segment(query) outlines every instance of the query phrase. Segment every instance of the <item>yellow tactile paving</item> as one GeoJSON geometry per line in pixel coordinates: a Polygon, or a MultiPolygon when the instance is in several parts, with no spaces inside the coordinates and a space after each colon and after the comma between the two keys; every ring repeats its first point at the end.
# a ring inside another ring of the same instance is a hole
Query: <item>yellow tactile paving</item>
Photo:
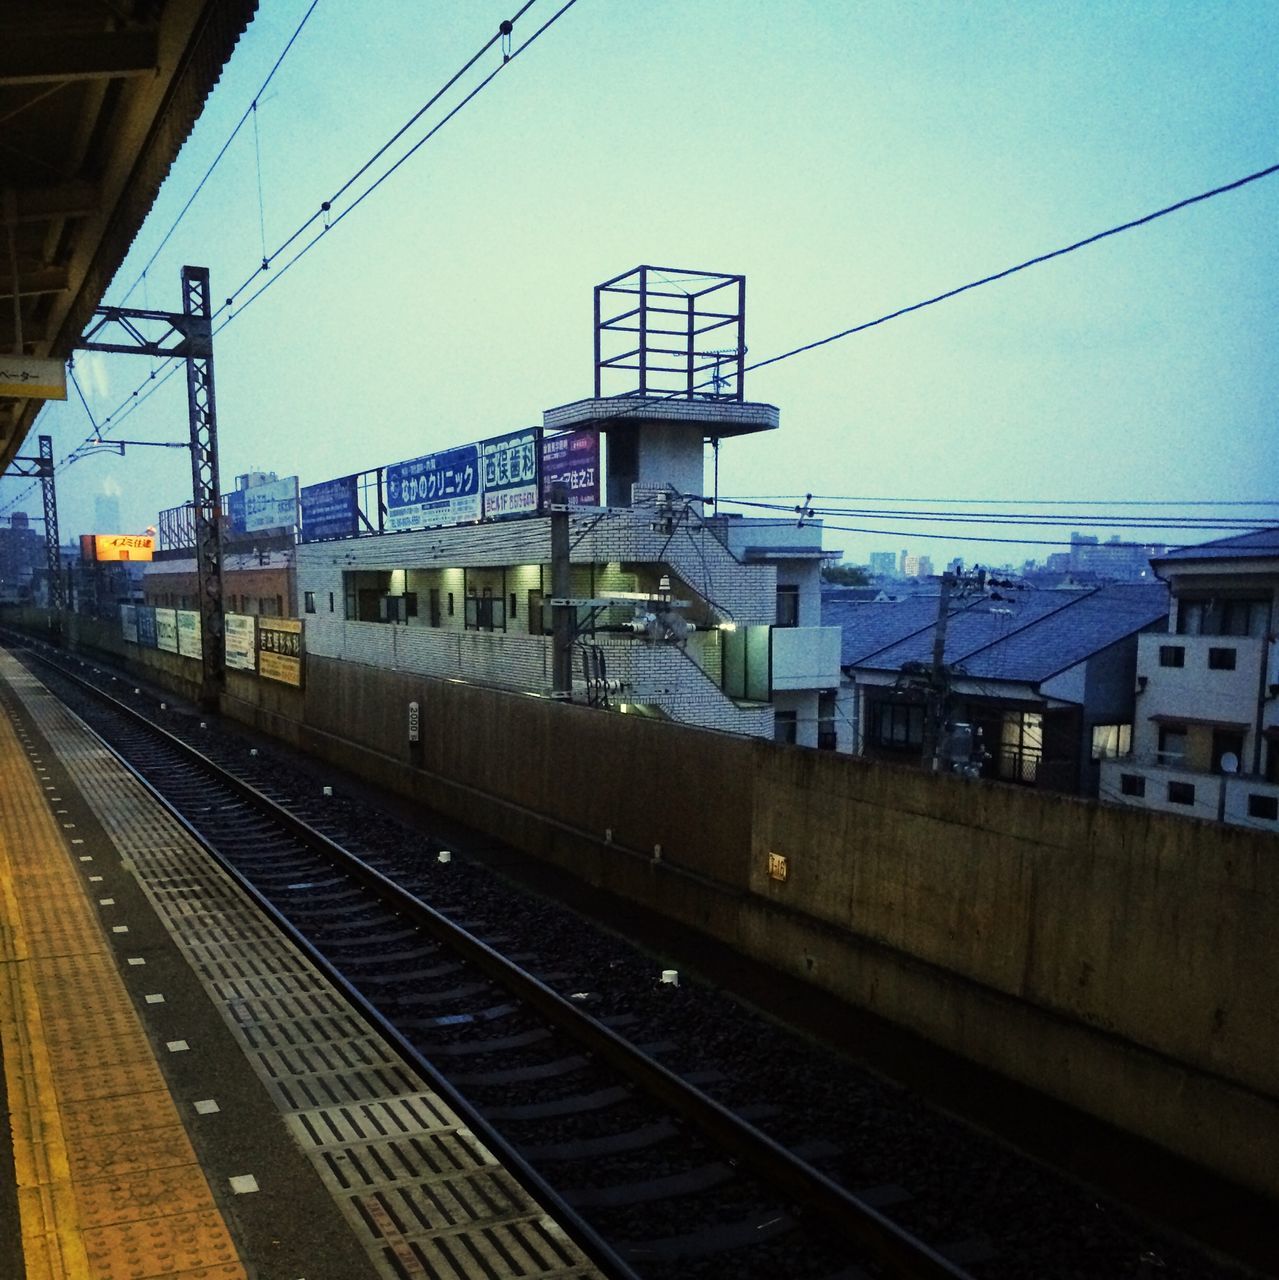
{"type": "Polygon", "coordinates": [[[114,925],[84,893],[63,831],[7,717],[0,715],[0,1040],[3,1045],[27,1280],[246,1280],[246,1275],[118,972],[104,930],[114,925]]]}

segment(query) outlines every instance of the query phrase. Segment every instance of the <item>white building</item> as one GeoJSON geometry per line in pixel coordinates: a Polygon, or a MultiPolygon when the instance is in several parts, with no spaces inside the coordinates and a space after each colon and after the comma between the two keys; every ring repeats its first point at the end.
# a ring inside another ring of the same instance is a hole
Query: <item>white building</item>
{"type": "Polygon", "coordinates": [[[1102,797],[1123,804],[1279,831],[1279,535],[1277,527],[1174,551],[1151,561],[1154,571],[1168,582],[1172,592],[1167,631],[1140,636],[1137,671],[1137,707],[1131,754],[1103,765],[1102,797]]]}
{"type": "MultiPolygon", "coordinates": [[[[821,526],[784,521],[702,516],[704,442],[778,427],[778,409],[760,403],[630,398],[586,399],[545,412],[545,429],[598,431],[606,440],[605,507],[577,510],[570,517],[571,596],[576,609],[573,698],[618,712],[657,716],[708,728],[834,749],[850,749],[839,701],[840,629],[820,626],[821,526]]],[[[541,696],[552,695],[554,659],[551,619],[551,515],[533,514],[518,518],[300,544],[297,559],[298,589],[309,655],[509,688],[541,696]]]]}

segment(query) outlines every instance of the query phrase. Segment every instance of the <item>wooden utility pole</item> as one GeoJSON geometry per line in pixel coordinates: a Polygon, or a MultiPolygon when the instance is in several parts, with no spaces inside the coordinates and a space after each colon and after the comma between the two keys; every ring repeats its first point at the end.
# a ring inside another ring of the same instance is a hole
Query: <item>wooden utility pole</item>
{"type": "Polygon", "coordinates": [[[944,660],[945,643],[951,595],[958,579],[952,572],[942,574],[937,620],[934,632],[932,658],[927,689],[921,763],[926,771],[936,772],[938,767],[937,751],[940,735],[946,680],[944,660]]]}

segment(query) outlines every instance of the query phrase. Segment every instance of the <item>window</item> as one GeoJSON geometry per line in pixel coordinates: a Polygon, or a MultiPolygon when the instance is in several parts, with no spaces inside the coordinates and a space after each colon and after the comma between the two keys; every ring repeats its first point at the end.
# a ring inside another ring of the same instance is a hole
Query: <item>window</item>
{"type": "Polygon", "coordinates": [[[328,598],[329,612],[335,612],[335,597],[333,592],[328,592],[328,598]]]}
{"type": "Polygon", "coordinates": [[[309,614],[313,614],[316,612],[315,599],[315,593],[307,590],[304,594],[304,611],[309,614]]]}
{"type": "Polygon", "coordinates": [[[1176,645],[1166,645],[1160,646],[1159,655],[1160,667],[1184,667],[1185,651],[1184,646],[1176,645]]]}
{"type": "Polygon", "coordinates": [[[1092,731],[1092,747],[1091,756],[1093,761],[1114,758],[1130,754],[1132,725],[1128,724],[1109,724],[1105,725],[1094,725],[1092,731]]]}
{"type": "Polygon", "coordinates": [[[818,749],[836,751],[838,742],[835,718],[837,706],[837,694],[832,691],[823,691],[819,694],[818,717],[818,749]]]}
{"type": "Polygon", "coordinates": [[[797,740],[797,712],[793,710],[777,710],[775,714],[775,726],[774,741],[780,743],[795,744],[797,740]]]}
{"type": "Polygon", "coordinates": [[[1212,647],[1208,651],[1208,668],[1214,670],[1236,670],[1236,648],[1212,647]]]}
{"type": "Polygon", "coordinates": [[[795,585],[779,585],[776,592],[777,596],[777,603],[776,626],[781,627],[797,627],[799,619],[799,588],[795,585]]]}
{"type": "Polygon", "coordinates": [[[1273,821],[1279,820],[1279,797],[1255,793],[1250,793],[1248,797],[1248,816],[1273,821]]]}
{"type": "Polygon", "coordinates": [[[1121,794],[1144,798],[1146,787],[1146,780],[1144,776],[1135,774],[1121,774],[1120,779],[1121,794]]]}
{"type": "Polygon", "coordinates": [[[1180,765],[1184,758],[1186,750],[1187,731],[1186,726],[1177,724],[1160,725],[1158,739],[1157,762],[1162,765],[1180,765]]]}
{"type": "Polygon", "coordinates": [[[490,588],[485,588],[483,595],[469,595],[465,601],[465,614],[464,625],[466,629],[488,631],[505,630],[505,620],[504,603],[501,597],[493,597],[490,588]]]}
{"type": "Polygon", "coordinates": [[[514,591],[509,594],[509,609],[508,618],[514,620],[517,615],[517,597],[514,591]]]}
{"type": "Polygon", "coordinates": [[[429,588],[428,599],[428,620],[431,627],[441,627],[441,601],[439,588],[429,588]]]}
{"type": "Polygon", "coordinates": [[[925,708],[921,704],[887,700],[874,704],[872,740],[873,744],[883,749],[907,752],[922,750],[925,708]]]}
{"type": "Polygon", "coordinates": [[[1039,763],[1043,754],[1043,738],[1042,715],[1034,712],[1005,711],[1003,715],[999,764],[999,776],[1005,780],[1031,785],[1036,783],[1039,763]]]}
{"type": "Polygon", "coordinates": [[[447,615],[451,617],[455,616],[455,599],[453,591],[452,592],[447,593],[447,615]]]}
{"type": "Polygon", "coordinates": [[[541,635],[547,633],[543,612],[543,594],[541,590],[530,589],[528,593],[527,615],[528,623],[528,630],[530,635],[541,635]]]}
{"type": "Polygon", "coordinates": [[[1181,634],[1219,636],[1265,636],[1269,625],[1270,603],[1268,597],[1182,597],[1178,606],[1177,632],[1181,634]]]}
{"type": "Polygon", "coordinates": [[[1168,782],[1167,787],[1167,802],[1182,805],[1193,806],[1195,802],[1195,784],[1184,782],[1168,782]]]}
{"type": "Polygon", "coordinates": [[[404,615],[407,617],[418,617],[418,596],[416,592],[405,592],[404,597],[404,615]]]}

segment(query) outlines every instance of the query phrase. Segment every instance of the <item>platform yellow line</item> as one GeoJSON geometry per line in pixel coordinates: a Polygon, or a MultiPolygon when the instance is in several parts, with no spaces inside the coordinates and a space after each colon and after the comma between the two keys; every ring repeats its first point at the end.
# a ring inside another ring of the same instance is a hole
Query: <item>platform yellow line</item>
{"type": "Polygon", "coordinates": [[[60,836],[43,802],[43,796],[7,717],[0,716],[0,929],[0,1042],[3,1048],[21,1230],[27,1280],[89,1280],[91,1274],[71,1180],[66,1141],[17,892],[14,864],[18,843],[24,837],[61,855],[60,836]]]}

